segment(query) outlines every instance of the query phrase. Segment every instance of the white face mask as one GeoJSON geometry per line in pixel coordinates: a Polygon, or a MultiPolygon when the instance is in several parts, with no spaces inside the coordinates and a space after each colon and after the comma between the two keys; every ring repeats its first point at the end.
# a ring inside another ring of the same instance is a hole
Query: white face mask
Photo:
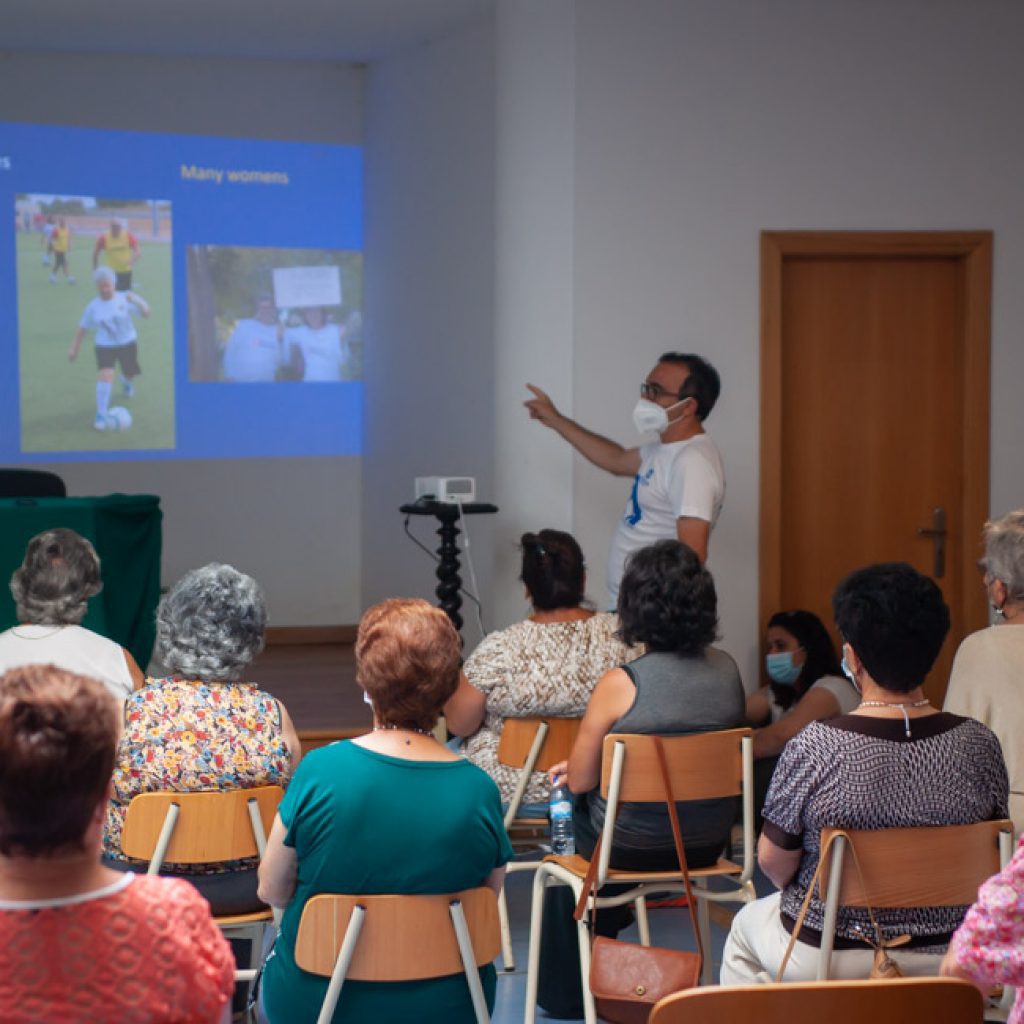
{"type": "Polygon", "coordinates": [[[667,408],[663,407],[648,399],[640,398],[633,410],[633,421],[638,433],[655,433],[660,434],[667,430],[673,421],[669,420],[668,413],[670,409],[674,409],[690,400],[689,398],[683,399],[667,408]]]}

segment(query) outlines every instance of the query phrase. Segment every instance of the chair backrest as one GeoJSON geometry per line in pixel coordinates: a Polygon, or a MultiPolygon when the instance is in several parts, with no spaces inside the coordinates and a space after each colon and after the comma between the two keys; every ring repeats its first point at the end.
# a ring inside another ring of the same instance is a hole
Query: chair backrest
{"type": "Polygon", "coordinates": [[[490,888],[482,887],[448,895],[319,895],[310,899],[303,909],[295,945],[295,963],[302,969],[328,978],[332,974],[354,906],[363,906],[367,913],[347,976],[349,980],[378,981],[407,981],[462,973],[463,967],[449,909],[453,900],[461,901],[472,942],[475,960],[479,967],[494,961],[501,947],[496,895],[490,888]]]}
{"type": "Polygon", "coordinates": [[[831,1024],[903,1024],[910,1021],[926,1021],[930,1024],[980,1024],[983,1020],[983,1001],[980,991],[965,981],[941,978],[917,978],[885,981],[844,981],[693,989],[666,997],[657,1004],[649,1019],[649,1024],[733,1024],[753,1020],[760,1024],[791,1024],[795,1021],[827,1020],[831,1024]]]}
{"type": "Polygon", "coordinates": [[[0,472],[0,498],[41,497],[66,497],[66,488],[64,481],[57,474],[47,471],[23,469],[13,469],[2,468],[0,472]]]}
{"type": "Polygon", "coordinates": [[[252,789],[186,793],[164,791],[139,795],[130,801],[122,832],[122,851],[129,857],[151,861],[172,806],[177,806],[178,812],[163,860],[175,863],[209,863],[260,856],[248,805],[250,800],[256,801],[265,836],[269,832],[283,794],[281,786],[265,786],[252,789]]]}
{"type": "MultiPolygon", "coordinates": [[[[965,825],[871,830],[847,830],[863,874],[863,884],[849,851],[842,853],[838,898],[839,906],[904,907],[953,906],[974,903],[979,885],[1000,870],[1007,843],[1001,836],[1012,837],[1012,823],[1006,819],[965,825]]],[[[828,874],[836,861],[836,844],[833,853],[823,866],[820,882],[820,893],[829,893],[828,874]]],[[[835,830],[826,829],[821,832],[822,850],[835,830]]]]}
{"type": "MultiPolygon", "coordinates": [[[[737,796],[743,790],[743,769],[742,740],[753,735],[749,728],[736,729],[663,738],[672,790],[677,801],[737,796]]],[[[622,771],[618,795],[619,801],[638,802],[664,801],[664,791],[653,736],[631,734],[610,734],[604,740],[602,762],[601,795],[609,798],[612,783],[616,744],[623,747],[622,771]]]]}
{"type": "Polygon", "coordinates": [[[497,754],[500,763],[513,768],[521,768],[526,765],[538,732],[543,727],[547,728],[532,770],[537,771],[546,771],[555,764],[568,758],[579,729],[580,719],[545,716],[506,718],[503,723],[497,754]]]}

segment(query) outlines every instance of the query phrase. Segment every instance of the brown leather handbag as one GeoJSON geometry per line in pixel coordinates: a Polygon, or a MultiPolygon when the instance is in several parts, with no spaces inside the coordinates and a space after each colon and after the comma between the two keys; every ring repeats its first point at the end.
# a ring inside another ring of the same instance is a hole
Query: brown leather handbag
{"type": "MultiPolygon", "coordinates": [[[[589,981],[598,1016],[612,1024],[646,1024],[654,1005],[663,997],[698,985],[704,956],[702,941],[675,802],[673,798],[663,745],[660,737],[650,737],[656,748],[675,845],[686,892],[689,915],[698,946],[697,953],[654,947],[648,947],[598,936],[593,940],[589,981]]],[[[585,913],[590,895],[596,896],[596,880],[601,840],[600,836],[591,857],[575,916],[579,921],[585,913]]]]}

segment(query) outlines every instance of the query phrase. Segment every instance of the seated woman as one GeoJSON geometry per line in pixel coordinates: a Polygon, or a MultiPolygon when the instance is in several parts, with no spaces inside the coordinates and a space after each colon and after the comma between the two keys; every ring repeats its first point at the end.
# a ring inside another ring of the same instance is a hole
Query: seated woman
{"type": "MultiPolygon", "coordinates": [[[[444,713],[449,731],[467,738],[461,750],[497,782],[504,804],[511,800],[519,772],[498,762],[497,751],[505,718],[547,715],[574,718],[581,717],[597,681],[604,672],[639,655],[616,636],[617,617],[584,608],[585,568],[582,552],[571,534],[549,529],[521,536],[521,578],[533,610],[527,619],[487,636],[467,660],[459,689],[445,705],[444,713]]],[[[534,772],[523,797],[526,816],[546,816],[550,783],[545,772],[534,772]]]]}
{"type": "MultiPolygon", "coordinates": [[[[276,818],[260,870],[260,896],[284,912],[280,933],[264,970],[261,992],[266,1013],[272,1024],[301,1024],[316,1021],[329,979],[304,973],[294,962],[294,945],[305,902],[319,893],[376,894],[450,893],[487,884],[497,892],[512,852],[503,824],[497,788],[484,772],[438,742],[431,734],[442,708],[458,684],[461,640],[445,614],[420,599],[391,599],[368,610],[360,622],[356,644],[357,680],[373,706],[374,731],[356,739],[335,743],[310,753],[299,767],[276,818]]],[[[460,975],[414,982],[386,983],[346,981],[333,1022],[415,1021],[419,1024],[464,1024],[476,1020],[464,976],[460,975]]],[[[489,1004],[493,1005],[496,972],[491,965],[480,972],[489,1004]]]]}
{"type": "MultiPolygon", "coordinates": [[[[932,709],[921,688],[949,630],[949,613],[937,584],[903,562],[869,566],[845,577],[832,596],[835,620],[844,642],[844,666],[863,697],[853,713],[808,725],[784,747],[764,807],[765,826],[758,847],[759,865],[782,891],[745,906],[735,918],[723,952],[722,984],[752,983],[762,971],[775,976],[818,861],[820,831],[829,827],[867,829],[964,824],[1005,817],[1008,787],[1005,767],[996,737],[979,722],[932,709]]],[[[892,954],[906,974],[935,973],[941,954],[967,907],[879,908],[874,914],[885,939],[908,934],[911,940],[892,954]]],[[[855,907],[839,909],[831,976],[838,979],[866,978],[874,954],[862,936],[874,936],[868,913],[855,907]]],[[[785,974],[785,981],[814,980],[823,924],[823,902],[813,897],[785,974]]]]}
{"type": "Polygon", "coordinates": [[[13,574],[10,585],[19,625],[0,633],[0,671],[25,664],[53,664],[72,672],[99,679],[115,697],[123,699],[144,683],[143,674],[129,652],[111,640],[79,625],[86,613],[88,601],[102,590],[99,559],[92,544],[71,529],[55,528],[36,535],[29,541],[23,563],[13,574]]]}
{"type": "MultiPolygon", "coordinates": [[[[123,870],[142,866],[121,853],[121,831],[130,799],[142,793],[170,790],[184,792],[254,788],[265,785],[286,785],[300,754],[299,741],[284,705],[252,683],[240,682],[249,664],[263,648],[266,613],[262,594],[255,580],[231,567],[214,563],[186,574],[161,601],[157,615],[157,654],[169,676],[150,680],[124,703],[124,731],[117,751],[111,800],[105,824],[104,855],[108,865],[123,870]]],[[[162,872],[188,878],[208,899],[216,915],[237,914],[263,909],[258,897],[255,860],[201,865],[165,864],[162,872]]]]}
{"type": "Polygon", "coordinates": [[[972,717],[989,726],[1000,740],[1010,779],[1009,811],[1017,834],[1024,832],[1024,751],[1020,745],[1024,731],[1024,509],[1019,509],[985,525],[984,580],[989,602],[997,618],[995,626],[971,634],[960,644],[954,660],[944,706],[947,711],[972,717]]]}
{"type": "Polygon", "coordinates": [[[977,901],[968,911],[963,923],[955,934],[941,966],[941,975],[964,979],[974,984],[987,996],[995,986],[1008,985],[1018,988],[1007,1024],[1022,1024],[1024,1020],[1024,947],[1024,839],[1014,855],[1003,870],[980,887],[977,901]]]}
{"type": "MultiPolygon", "coordinates": [[[[576,794],[574,820],[576,851],[589,859],[605,819],[606,804],[599,791],[603,738],[611,733],[677,735],[724,730],[743,724],[744,694],[737,666],[727,653],[710,645],[717,635],[717,598],[713,580],[691,548],[677,541],[665,540],[633,553],[626,564],[617,602],[623,640],[646,644],[648,653],[629,664],[609,671],[598,682],[584,716],[579,734],[567,764],[551,769],[556,785],[566,773],[570,789],[576,794]]],[[[571,916],[575,900],[567,887],[548,889],[542,940],[538,1001],[548,1013],[560,1017],[582,1016],[576,924],[571,916]]],[[[661,804],[620,804],[610,861],[612,868],[640,870],[671,868],[678,864],[667,809],[661,804]]],[[[687,859],[692,869],[715,864],[728,838],[736,811],[735,799],[681,802],[678,806],[687,859]]],[[[596,916],[596,931],[603,935],[615,935],[630,917],[629,907],[601,910],[596,916]]]]}
{"type": "Polygon", "coordinates": [[[810,611],[795,610],[775,613],[769,620],[766,635],[766,671],[770,682],[746,698],[746,716],[748,724],[755,726],[753,746],[755,760],[755,810],[759,818],[778,756],[788,741],[810,722],[823,720],[851,712],[859,702],[859,696],[850,681],[843,676],[833,642],[821,620],[810,611]]]}
{"type": "Polygon", "coordinates": [[[0,677],[0,923],[0,1019],[6,1022],[55,1021],[129,1021],[145,1024],[187,1020],[209,1024],[227,1019],[228,998],[234,983],[234,960],[202,897],[182,881],[116,873],[100,865],[100,839],[119,727],[119,707],[100,682],[50,666],[32,666],[11,670],[0,677]]]}

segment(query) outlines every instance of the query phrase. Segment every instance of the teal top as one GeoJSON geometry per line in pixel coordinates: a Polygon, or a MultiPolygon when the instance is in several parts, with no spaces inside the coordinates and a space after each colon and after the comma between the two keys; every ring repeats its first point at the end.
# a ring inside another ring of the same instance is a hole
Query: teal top
{"type": "MultiPolygon", "coordinates": [[[[298,863],[296,891],[283,916],[280,934],[266,965],[262,982],[265,1010],[273,1024],[315,1023],[329,979],[302,971],[294,962],[294,944],[305,901],[320,893],[361,894],[425,894],[454,892],[482,885],[492,870],[514,856],[503,822],[498,790],[491,778],[468,761],[412,761],[372,752],[347,740],[311,752],[301,761],[278,811],[287,831],[284,842],[295,849],[298,863]]],[[[475,1020],[466,979],[461,975],[420,981],[387,983],[346,981],[333,1020],[334,1024],[409,1024],[458,1024],[475,1020]]],[[[480,971],[489,1005],[493,1007],[495,983],[493,964],[480,971]]]]}

